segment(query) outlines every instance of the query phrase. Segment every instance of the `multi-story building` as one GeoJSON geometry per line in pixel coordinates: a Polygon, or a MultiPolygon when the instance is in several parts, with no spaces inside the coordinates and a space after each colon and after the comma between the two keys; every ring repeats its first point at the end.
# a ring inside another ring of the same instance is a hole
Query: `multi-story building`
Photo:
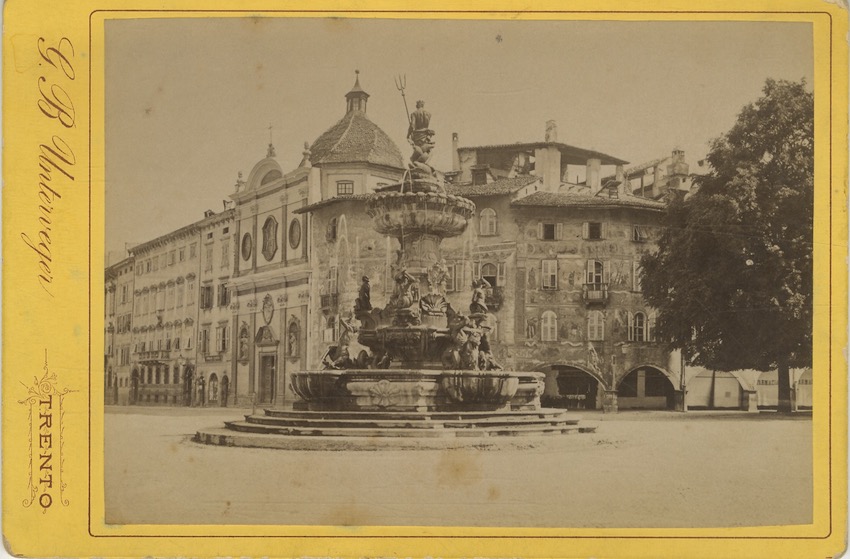
{"type": "MultiPolygon", "coordinates": [[[[131,249],[130,303],[107,303],[107,324],[117,324],[118,315],[128,315],[133,349],[126,372],[107,359],[107,402],[217,406],[262,404],[283,405],[296,400],[288,383],[291,371],[321,368],[322,359],[353,319],[353,304],[364,278],[368,278],[373,306],[385,306],[392,290],[392,267],[399,251],[398,241],[376,234],[365,211],[365,200],[378,188],[401,180],[406,166],[398,146],[366,115],[368,96],[357,80],[346,96],[344,116],[303,150],[300,164],[292,171],[281,168],[272,145],[230,195],[232,208],[131,249]],[[112,397],[108,378],[118,374],[119,391],[112,397]]],[[[559,142],[555,122],[549,121],[543,142],[461,147],[453,134],[453,169],[444,175],[447,191],[474,200],[477,212],[464,235],[443,241],[442,256],[449,272],[447,300],[460,313],[468,310],[472,280],[488,281],[487,304],[496,321],[490,334],[496,359],[508,368],[546,372],[547,403],[569,407],[613,410],[629,408],[685,409],[686,382],[692,378],[701,392],[704,377],[684,368],[680,358],[654,337],[655,313],[640,296],[640,258],[656,241],[666,201],[691,187],[683,151],[627,170],[623,159],[559,142]]],[[[738,408],[754,409],[756,387],[739,381],[738,408]]],[[[107,298],[127,277],[107,270],[107,298]]],[[[112,344],[129,345],[106,328],[112,344]]]]}
{"type": "Polygon", "coordinates": [[[134,294],[134,268],[132,258],[126,257],[106,268],[105,283],[105,338],[104,401],[108,404],[128,404],[131,370],[132,335],[134,294]]]}
{"type": "Polygon", "coordinates": [[[179,405],[192,403],[191,380],[194,374],[196,360],[194,334],[198,317],[198,285],[200,270],[200,224],[195,223],[135,246],[130,250],[135,266],[135,276],[132,335],[133,339],[128,400],[130,404],[160,404],[179,405]]]}
{"type": "Polygon", "coordinates": [[[195,363],[195,375],[184,379],[187,400],[198,406],[226,406],[231,399],[233,331],[230,290],[228,286],[235,264],[235,253],[234,248],[236,236],[234,216],[234,210],[228,209],[218,214],[208,211],[204,219],[197,224],[199,253],[197,311],[196,321],[197,341],[195,363]]]}

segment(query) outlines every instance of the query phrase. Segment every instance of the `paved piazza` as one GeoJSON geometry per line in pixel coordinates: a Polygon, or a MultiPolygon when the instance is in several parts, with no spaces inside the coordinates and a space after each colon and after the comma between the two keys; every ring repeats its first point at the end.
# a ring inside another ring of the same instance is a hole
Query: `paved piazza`
{"type": "Polygon", "coordinates": [[[209,524],[428,525],[591,527],[638,527],[743,526],[811,523],[812,514],[812,416],[705,412],[626,412],[604,415],[598,412],[583,412],[583,419],[599,422],[597,433],[523,439],[519,446],[495,450],[455,449],[357,451],[293,451],[205,446],[190,441],[196,429],[218,426],[251,410],[109,407],[105,419],[105,487],[108,524],[209,524]]]}

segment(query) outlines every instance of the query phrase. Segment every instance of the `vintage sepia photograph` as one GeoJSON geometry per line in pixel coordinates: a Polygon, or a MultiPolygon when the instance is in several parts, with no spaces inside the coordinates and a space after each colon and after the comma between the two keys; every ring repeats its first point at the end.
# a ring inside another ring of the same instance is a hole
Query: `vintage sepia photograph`
{"type": "Polygon", "coordinates": [[[113,18],[104,23],[105,240],[103,329],[103,479],[105,522],[110,525],[237,525],[606,528],[718,528],[813,524],[814,520],[813,391],[829,374],[813,369],[815,133],[813,28],[810,23],[781,21],[653,21],[321,18],[257,17],[113,18]]]}

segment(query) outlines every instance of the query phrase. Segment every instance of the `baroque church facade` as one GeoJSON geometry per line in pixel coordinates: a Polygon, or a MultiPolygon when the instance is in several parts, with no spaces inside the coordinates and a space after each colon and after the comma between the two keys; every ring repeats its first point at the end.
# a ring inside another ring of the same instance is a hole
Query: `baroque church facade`
{"type": "MultiPolygon", "coordinates": [[[[126,259],[106,269],[105,356],[104,396],[107,404],[215,406],[288,405],[297,399],[288,384],[291,371],[321,368],[323,357],[339,338],[341,325],[351,320],[359,286],[368,277],[373,305],[384,306],[390,295],[398,242],[374,232],[364,202],[377,188],[400,181],[407,166],[398,147],[367,115],[368,96],[358,79],[346,96],[344,117],[304,148],[301,164],[290,171],[279,166],[273,144],[230,195],[231,207],[185,227],[134,247],[126,259]]],[[[555,122],[548,122],[541,142],[460,147],[457,133],[452,136],[453,169],[442,176],[448,192],[466,197],[476,203],[476,213],[464,235],[444,241],[442,255],[449,273],[447,299],[456,310],[468,308],[472,281],[487,280],[487,306],[495,318],[494,357],[508,369],[547,372],[544,403],[574,408],[615,410],[629,408],[684,409],[686,372],[677,354],[668,352],[654,334],[655,315],[641,297],[639,259],[654,243],[667,199],[686,194],[691,185],[683,152],[628,170],[623,159],[559,142],[555,122]]],[[[740,380],[729,407],[749,410],[758,404],[756,383],[740,380]]]]}

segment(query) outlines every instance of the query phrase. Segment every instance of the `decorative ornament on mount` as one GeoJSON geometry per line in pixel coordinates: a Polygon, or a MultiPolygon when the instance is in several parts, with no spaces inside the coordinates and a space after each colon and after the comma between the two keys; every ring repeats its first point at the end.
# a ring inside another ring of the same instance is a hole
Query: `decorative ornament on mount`
{"type": "Polygon", "coordinates": [[[387,407],[394,404],[400,392],[400,388],[393,385],[388,379],[382,379],[368,389],[372,405],[376,405],[379,407],[387,407]]]}
{"type": "Polygon", "coordinates": [[[262,312],[264,321],[266,325],[270,324],[274,314],[274,303],[270,294],[267,294],[263,301],[262,312]]]}

